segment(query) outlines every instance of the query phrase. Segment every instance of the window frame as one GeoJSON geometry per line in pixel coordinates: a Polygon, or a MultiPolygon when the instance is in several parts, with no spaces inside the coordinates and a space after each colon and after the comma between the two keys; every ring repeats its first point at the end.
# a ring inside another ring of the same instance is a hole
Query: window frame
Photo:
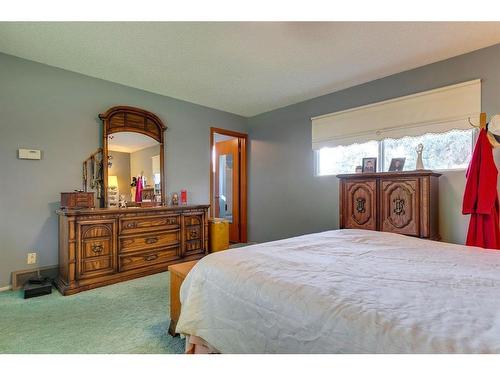
{"type": "MultiPolygon", "coordinates": [[[[385,139],[381,140],[378,140],[377,172],[385,171],[385,139]]],[[[320,155],[321,149],[313,150],[314,156],[314,173],[315,177],[327,177],[334,176],[338,173],[326,174],[320,174],[320,155]]],[[[471,156],[472,156],[479,132],[479,128],[473,128],[471,132],[471,156]]],[[[435,169],[435,171],[442,172],[465,171],[468,167],[459,167],[461,168],[435,169]]],[[[451,132],[454,129],[450,129],[451,132]]]]}

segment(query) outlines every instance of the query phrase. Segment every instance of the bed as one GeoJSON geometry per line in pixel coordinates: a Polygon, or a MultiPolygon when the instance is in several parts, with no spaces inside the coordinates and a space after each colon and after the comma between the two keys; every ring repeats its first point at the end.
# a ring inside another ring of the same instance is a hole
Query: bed
{"type": "Polygon", "coordinates": [[[212,254],[200,260],[188,275],[181,288],[182,311],[177,326],[177,332],[187,336],[187,349],[193,351],[196,345],[206,351],[225,353],[500,353],[500,252],[413,238],[396,234],[361,230],[335,230],[240,248],[212,254]]]}

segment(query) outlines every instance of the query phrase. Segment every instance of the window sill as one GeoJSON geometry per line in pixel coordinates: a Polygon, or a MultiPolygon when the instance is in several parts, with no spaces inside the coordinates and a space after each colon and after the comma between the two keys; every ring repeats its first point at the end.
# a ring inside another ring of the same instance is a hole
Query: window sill
{"type": "MultiPolygon", "coordinates": [[[[466,172],[468,168],[457,168],[455,169],[430,169],[434,172],[438,173],[457,172],[466,172]]],[[[322,178],[323,177],[334,177],[339,174],[350,174],[350,173],[354,174],[356,172],[337,172],[339,173],[327,174],[314,174],[314,177],[322,178]]],[[[410,170],[406,171],[410,173],[410,170]]],[[[376,173],[381,172],[380,170],[376,173]]]]}

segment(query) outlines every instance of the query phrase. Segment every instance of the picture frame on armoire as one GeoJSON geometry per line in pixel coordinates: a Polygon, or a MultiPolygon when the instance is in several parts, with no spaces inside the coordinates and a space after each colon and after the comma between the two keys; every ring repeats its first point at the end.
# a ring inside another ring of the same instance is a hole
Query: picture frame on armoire
{"type": "Polygon", "coordinates": [[[368,157],[362,159],[362,172],[365,173],[375,173],[377,170],[377,158],[375,157],[368,157]]]}
{"type": "Polygon", "coordinates": [[[391,163],[389,168],[389,172],[398,172],[403,171],[405,163],[406,158],[402,157],[404,158],[393,158],[391,159],[391,163]]]}

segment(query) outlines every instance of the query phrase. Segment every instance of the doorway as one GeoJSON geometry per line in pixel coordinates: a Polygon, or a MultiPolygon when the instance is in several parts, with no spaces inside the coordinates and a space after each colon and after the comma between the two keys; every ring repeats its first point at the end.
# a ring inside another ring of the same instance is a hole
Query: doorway
{"type": "Polygon", "coordinates": [[[212,127],[210,130],[210,148],[211,152],[210,165],[210,217],[226,219],[229,223],[229,239],[231,243],[238,243],[247,242],[247,159],[246,154],[248,137],[247,134],[212,127]]]}

